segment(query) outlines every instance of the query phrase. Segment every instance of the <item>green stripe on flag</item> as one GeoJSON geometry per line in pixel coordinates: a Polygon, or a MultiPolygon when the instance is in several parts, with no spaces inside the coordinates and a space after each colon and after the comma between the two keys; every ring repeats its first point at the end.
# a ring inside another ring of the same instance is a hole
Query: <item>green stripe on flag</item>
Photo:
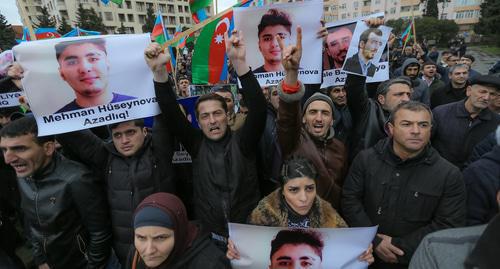
{"type": "Polygon", "coordinates": [[[196,41],[192,61],[192,84],[207,84],[209,77],[209,70],[208,66],[210,54],[210,46],[216,26],[220,19],[220,18],[206,25],[201,32],[196,41]]]}
{"type": "Polygon", "coordinates": [[[192,1],[194,2],[190,3],[190,7],[191,13],[195,13],[199,10],[204,8],[208,6],[212,3],[212,0],[194,0],[192,1]]]}

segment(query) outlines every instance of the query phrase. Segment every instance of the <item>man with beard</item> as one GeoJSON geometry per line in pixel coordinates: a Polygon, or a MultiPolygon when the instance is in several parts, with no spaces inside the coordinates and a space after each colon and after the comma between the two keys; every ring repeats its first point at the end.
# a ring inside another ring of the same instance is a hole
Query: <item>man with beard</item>
{"type": "Polygon", "coordinates": [[[344,63],[349,47],[352,37],[352,32],[349,26],[334,27],[329,33],[326,39],[326,49],[327,59],[325,69],[340,69],[344,63]]]}
{"type": "Polygon", "coordinates": [[[476,78],[466,89],[467,99],[436,107],[433,111],[435,122],[432,144],[439,152],[443,157],[461,169],[463,169],[466,161],[471,154],[473,148],[477,144],[489,134],[495,130],[500,122],[500,115],[494,113],[488,109],[489,103],[492,97],[500,95],[500,78],[489,75],[484,75],[476,78]]]}
{"type": "Polygon", "coordinates": [[[381,40],[383,34],[381,30],[377,28],[369,28],[361,34],[358,46],[358,53],[347,59],[344,65],[343,70],[349,72],[359,74],[365,76],[373,77],[376,70],[376,67],[371,61],[374,57],[382,44],[381,40]]]}
{"type": "Polygon", "coordinates": [[[333,102],[334,106],[334,120],[333,127],[335,131],[335,137],[337,138],[346,144],[350,141],[349,136],[352,126],[352,119],[349,110],[347,106],[347,94],[345,89],[343,85],[339,85],[337,86],[333,86],[328,88],[326,92],[333,102]]]}
{"type": "Polygon", "coordinates": [[[420,70],[420,64],[416,58],[409,58],[405,60],[402,66],[403,75],[408,77],[411,79],[413,87],[413,91],[411,96],[411,100],[418,101],[427,105],[430,105],[430,98],[428,86],[424,82],[423,80],[418,77],[420,70]]]}

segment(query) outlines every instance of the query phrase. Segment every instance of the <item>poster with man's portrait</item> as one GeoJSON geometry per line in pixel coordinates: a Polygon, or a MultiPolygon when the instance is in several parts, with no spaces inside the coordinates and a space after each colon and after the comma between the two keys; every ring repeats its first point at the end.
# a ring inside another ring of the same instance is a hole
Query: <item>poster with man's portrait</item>
{"type": "MultiPolygon", "coordinates": [[[[341,69],[346,59],[356,25],[358,20],[364,20],[373,17],[383,17],[384,13],[376,13],[371,15],[354,19],[350,19],[333,22],[325,25],[328,31],[328,35],[325,39],[323,51],[323,82],[320,88],[326,88],[330,86],[339,86],[344,85],[347,74],[341,69]]],[[[373,77],[367,77],[367,83],[389,80],[388,57],[382,57],[373,77]]],[[[389,52],[386,45],[384,54],[389,52]]]]}
{"type": "Polygon", "coordinates": [[[24,70],[23,86],[30,106],[36,118],[40,135],[56,134],[157,115],[160,111],[155,97],[152,73],[146,63],[144,57],[144,50],[150,42],[149,34],[141,35],[120,35],[81,37],[49,39],[35,42],[25,42],[14,48],[16,58],[24,70]]]}
{"type": "Polygon", "coordinates": [[[321,53],[311,53],[321,51],[322,45],[322,40],[316,36],[321,26],[320,19],[323,13],[323,8],[322,1],[309,1],[307,2],[299,2],[287,4],[274,4],[269,6],[257,7],[234,8],[234,15],[235,29],[243,31],[246,48],[246,59],[259,82],[261,86],[274,85],[278,84],[283,78],[285,74],[281,61],[281,49],[278,43],[276,36],[280,36],[284,42],[285,47],[292,44],[296,44],[297,35],[296,30],[297,26],[301,26],[302,30],[302,45],[303,53],[300,64],[299,75],[299,79],[304,83],[320,83],[321,79],[321,53]]]}
{"type": "Polygon", "coordinates": [[[363,21],[359,20],[356,25],[345,61],[343,65],[342,70],[346,72],[368,77],[373,77],[375,74],[390,35],[392,28],[386,26],[370,27],[363,21]]]}
{"type": "Polygon", "coordinates": [[[317,269],[321,268],[336,269],[356,269],[367,268],[368,264],[358,259],[361,254],[368,249],[377,231],[377,227],[349,228],[294,229],[279,227],[271,227],[229,223],[229,231],[230,237],[240,255],[240,259],[231,261],[233,269],[267,269],[290,268],[304,268],[317,269]]]}

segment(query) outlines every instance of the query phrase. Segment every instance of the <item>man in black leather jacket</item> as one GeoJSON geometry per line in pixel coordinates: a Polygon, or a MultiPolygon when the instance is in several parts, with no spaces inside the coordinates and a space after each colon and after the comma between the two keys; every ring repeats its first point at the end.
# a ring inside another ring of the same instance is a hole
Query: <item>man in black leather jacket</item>
{"type": "Polygon", "coordinates": [[[39,269],[56,268],[102,268],[106,265],[110,251],[111,237],[107,207],[103,190],[92,173],[81,164],[68,160],[55,152],[55,143],[53,137],[37,137],[38,132],[36,123],[33,117],[24,117],[8,124],[0,132],[0,147],[3,152],[5,162],[13,167],[18,178],[18,183],[21,196],[21,205],[31,237],[34,260],[39,269]]]}

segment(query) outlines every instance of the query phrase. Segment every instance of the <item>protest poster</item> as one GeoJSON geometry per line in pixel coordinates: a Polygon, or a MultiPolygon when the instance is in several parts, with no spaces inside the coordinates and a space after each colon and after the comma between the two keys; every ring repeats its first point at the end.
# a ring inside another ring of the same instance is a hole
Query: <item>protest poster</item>
{"type": "Polygon", "coordinates": [[[12,50],[6,50],[1,53],[0,54],[0,75],[5,75],[7,72],[7,68],[14,63],[14,59],[12,50]]]}
{"type": "MultiPolygon", "coordinates": [[[[19,101],[19,97],[22,96],[22,92],[20,91],[16,91],[18,92],[10,92],[4,93],[0,93],[0,108],[7,107],[19,106],[20,105],[19,101]]],[[[1,92],[1,88],[0,91],[1,92]]]]}
{"type": "MultiPolygon", "coordinates": [[[[323,51],[323,65],[324,69],[323,74],[323,82],[320,88],[326,88],[330,86],[337,86],[344,85],[347,74],[341,70],[345,61],[357,21],[367,19],[373,17],[383,17],[384,13],[376,13],[371,15],[354,19],[350,19],[333,22],[325,25],[328,31],[328,35],[325,41],[325,47],[323,51]]],[[[367,83],[384,81],[389,79],[388,57],[383,57],[388,55],[389,50],[386,44],[383,55],[373,77],[367,77],[367,83]]]]}
{"type": "Polygon", "coordinates": [[[317,33],[321,26],[320,19],[323,13],[323,1],[309,1],[300,3],[274,4],[270,6],[238,8],[234,8],[234,18],[235,28],[243,32],[246,48],[247,62],[253,71],[261,86],[274,85],[278,84],[283,78],[285,74],[281,62],[281,50],[275,37],[277,34],[283,39],[285,46],[296,43],[296,30],[297,26],[302,26],[302,41],[303,53],[307,54],[307,57],[302,56],[299,72],[299,79],[304,83],[321,83],[321,57],[322,39],[317,38],[317,33]]]}
{"type": "Polygon", "coordinates": [[[157,115],[160,111],[155,97],[152,73],[144,60],[144,50],[150,42],[149,33],[141,35],[119,35],[76,37],[51,39],[34,42],[24,42],[14,48],[14,55],[25,71],[22,82],[28,101],[37,121],[40,136],[67,132],[157,115]]]}
{"type": "Polygon", "coordinates": [[[302,263],[306,258],[310,268],[349,269],[367,268],[368,264],[357,259],[368,248],[376,233],[378,227],[346,228],[294,229],[279,227],[271,227],[229,223],[229,230],[230,238],[233,242],[240,255],[240,260],[232,260],[232,269],[263,269],[265,268],[274,269],[283,267],[276,266],[277,260],[284,261],[291,264],[295,261],[294,257],[301,258],[302,263]],[[312,246],[304,242],[303,245],[298,238],[308,240],[308,242],[322,242],[324,247],[312,246]],[[275,240],[275,251],[271,254],[273,241],[275,240]],[[285,244],[289,240],[293,240],[292,244],[285,244]],[[287,259],[281,258],[279,257],[287,257],[287,259]],[[279,240],[280,244],[276,244],[279,240]]]}
{"type": "Polygon", "coordinates": [[[374,77],[376,71],[390,35],[392,28],[386,26],[370,27],[362,20],[358,20],[354,31],[346,58],[342,67],[342,71],[368,77],[374,77]]]}

